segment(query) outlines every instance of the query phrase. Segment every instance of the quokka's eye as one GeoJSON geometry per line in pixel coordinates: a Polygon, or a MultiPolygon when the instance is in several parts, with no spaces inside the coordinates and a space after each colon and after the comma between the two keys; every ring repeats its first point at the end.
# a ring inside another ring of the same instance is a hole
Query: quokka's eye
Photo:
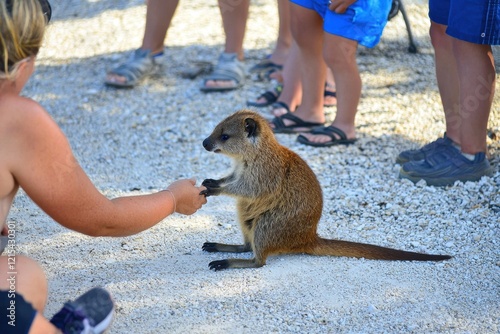
{"type": "Polygon", "coordinates": [[[225,134],[222,134],[221,137],[221,141],[225,142],[226,141],[229,139],[229,135],[225,134]]]}

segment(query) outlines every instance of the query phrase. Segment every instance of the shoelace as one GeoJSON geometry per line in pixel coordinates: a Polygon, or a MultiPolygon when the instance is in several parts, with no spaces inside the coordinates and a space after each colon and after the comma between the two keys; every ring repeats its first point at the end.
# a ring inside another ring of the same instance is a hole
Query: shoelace
{"type": "Polygon", "coordinates": [[[59,313],[56,314],[52,320],[52,323],[58,328],[62,330],[64,334],[81,333],[85,328],[83,322],[84,319],[86,319],[86,315],[79,309],[75,307],[69,303],[66,303],[59,313]]]}

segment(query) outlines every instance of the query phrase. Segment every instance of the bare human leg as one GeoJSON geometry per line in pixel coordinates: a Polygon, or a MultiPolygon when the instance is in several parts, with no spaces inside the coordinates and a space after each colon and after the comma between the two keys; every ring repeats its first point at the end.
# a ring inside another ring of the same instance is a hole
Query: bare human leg
{"type": "Polygon", "coordinates": [[[430,33],[431,41],[435,51],[435,65],[437,82],[445,116],[446,124],[446,131],[447,137],[454,141],[458,145],[460,145],[460,127],[461,120],[459,112],[459,104],[458,100],[459,88],[459,84],[456,60],[453,54],[452,38],[445,33],[447,26],[439,24],[431,21],[430,33]]]}
{"type": "MultiPolygon", "coordinates": [[[[356,60],[356,56],[357,42],[355,41],[331,34],[324,33],[324,42],[323,55],[329,68],[331,68],[336,81],[337,95],[337,113],[335,119],[331,125],[343,131],[348,139],[353,139],[356,137],[355,128],[355,118],[361,94],[361,88],[362,84],[356,60]]],[[[327,135],[306,133],[302,135],[307,138],[309,142],[316,143],[326,143],[333,139],[327,135]]],[[[340,139],[338,135],[335,136],[340,139]]]]}
{"type": "MultiPolygon", "coordinates": [[[[141,45],[140,49],[145,50],[150,50],[152,55],[153,55],[163,52],[165,38],[172,19],[178,4],[179,0],[163,1],[165,0],[148,0],[147,4],[147,8],[145,28],[142,45],[141,45]]],[[[114,73],[108,73],[106,77],[106,82],[126,83],[127,78],[114,73]]]]}
{"type": "MultiPolygon", "coordinates": [[[[218,1],[223,23],[223,27],[225,34],[225,46],[224,53],[228,53],[237,54],[238,60],[243,61],[244,57],[243,48],[243,43],[246,27],[248,17],[250,0],[220,0],[218,1]]],[[[234,81],[230,80],[206,80],[204,84],[207,87],[213,88],[224,87],[231,87],[235,85],[234,81]]]]}
{"type": "Polygon", "coordinates": [[[453,51],[457,64],[457,69],[459,81],[459,112],[461,121],[460,125],[459,140],[462,152],[473,155],[480,152],[486,153],[487,149],[486,145],[487,127],[490,111],[495,90],[495,82],[496,76],[493,56],[491,46],[471,43],[463,41],[454,38],[452,42],[453,47],[453,51]]]}
{"type": "MultiPolygon", "coordinates": [[[[325,64],[322,55],[323,38],[311,38],[311,36],[323,36],[322,23],[322,19],[315,11],[307,9],[299,5],[291,4],[292,28],[292,33],[298,47],[298,56],[302,81],[302,100],[300,105],[297,109],[294,114],[301,119],[308,122],[315,122],[319,123],[324,122],[323,106],[325,75],[325,64]]],[[[286,126],[293,125],[293,121],[286,119],[283,120],[286,126]]]]}

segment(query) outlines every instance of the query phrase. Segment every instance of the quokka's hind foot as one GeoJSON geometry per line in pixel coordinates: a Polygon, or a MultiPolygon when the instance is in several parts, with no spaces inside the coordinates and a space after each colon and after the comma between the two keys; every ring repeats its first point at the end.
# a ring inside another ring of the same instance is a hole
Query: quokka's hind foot
{"type": "Polygon", "coordinates": [[[209,263],[209,268],[212,270],[218,271],[226,269],[235,268],[258,268],[263,266],[266,263],[255,259],[248,260],[250,259],[229,259],[213,261],[209,263]]]}

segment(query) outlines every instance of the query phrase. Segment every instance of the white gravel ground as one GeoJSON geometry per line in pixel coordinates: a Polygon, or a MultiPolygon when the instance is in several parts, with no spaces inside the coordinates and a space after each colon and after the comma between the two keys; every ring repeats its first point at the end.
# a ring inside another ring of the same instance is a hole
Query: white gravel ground
{"type": "MultiPolygon", "coordinates": [[[[344,258],[299,256],[271,257],[264,268],[215,272],[208,270],[207,263],[227,255],[203,253],[201,247],[204,241],[240,242],[241,238],[235,219],[234,200],[225,197],[213,198],[194,216],[173,215],[147,232],[129,238],[90,238],[64,229],[47,216],[22,193],[15,202],[8,221],[15,222],[19,251],[38,260],[46,270],[51,290],[45,316],[51,317],[66,301],[97,285],[110,289],[117,303],[116,318],[109,333],[500,333],[500,241],[499,237],[500,205],[500,123],[498,89],[489,125],[493,138],[488,143],[496,174],[479,182],[436,188],[399,180],[394,159],[400,150],[416,147],[443,134],[443,118],[433,69],[433,53],[428,36],[427,1],[405,1],[419,46],[419,54],[408,54],[406,32],[401,14],[389,23],[378,47],[358,50],[364,88],[357,121],[359,141],[354,146],[317,149],[297,144],[295,136],[279,135],[278,140],[305,157],[317,174],[324,189],[325,207],[319,231],[322,236],[377,244],[401,249],[454,255],[452,260],[440,263],[412,263],[373,261],[344,258]]],[[[203,151],[201,143],[217,123],[270,86],[248,78],[245,88],[231,93],[200,94],[199,80],[182,79],[178,72],[191,60],[216,60],[224,40],[216,1],[182,0],[167,39],[165,73],[132,90],[113,90],[102,85],[105,72],[141,44],[146,6],[141,0],[53,0],[54,18],[39,56],[37,71],[23,93],[41,102],[66,133],[78,159],[100,190],[110,197],[161,190],[176,179],[195,176],[198,180],[221,176],[229,166],[229,159],[203,151]]],[[[275,1],[253,0],[245,45],[248,67],[271,51],[276,34],[277,18],[275,1]]]]}

